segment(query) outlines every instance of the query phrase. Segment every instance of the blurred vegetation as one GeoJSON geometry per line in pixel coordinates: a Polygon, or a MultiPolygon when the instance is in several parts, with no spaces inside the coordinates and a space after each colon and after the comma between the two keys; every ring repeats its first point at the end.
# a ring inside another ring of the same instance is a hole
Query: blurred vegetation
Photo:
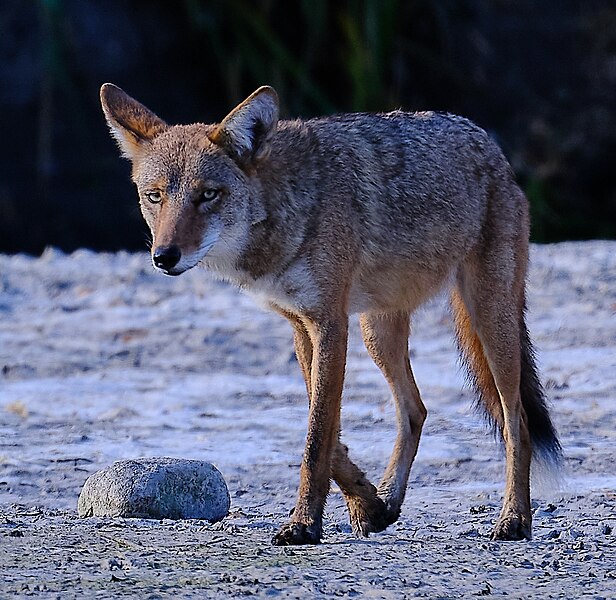
{"type": "Polygon", "coordinates": [[[283,117],[308,116],[344,111],[441,110],[464,114],[485,128],[500,142],[531,202],[535,241],[616,236],[616,5],[613,1],[531,0],[312,0],[105,0],[4,0],[0,5],[0,104],[5,144],[0,149],[0,251],[38,253],[49,243],[68,250],[81,246],[103,249],[143,248],[143,230],[126,163],[121,162],[106,130],[98,103],[98,88],[105,80],[118,84],[170,122],[217,121],[236,103],[262,83],[274,84],[282,100],[283,117]]]}

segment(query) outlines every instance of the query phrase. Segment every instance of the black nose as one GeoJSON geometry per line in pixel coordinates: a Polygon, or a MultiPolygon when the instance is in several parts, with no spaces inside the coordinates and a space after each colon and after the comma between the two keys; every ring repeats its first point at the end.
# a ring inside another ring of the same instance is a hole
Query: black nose
{"type": "Polygon", "coordinates": [[[181,252],[178,246],[173,245],[169,246],[156,248],[153,255],[153,261],[155,266],[167,272],[177,265],[181,258],[181,252]]]}

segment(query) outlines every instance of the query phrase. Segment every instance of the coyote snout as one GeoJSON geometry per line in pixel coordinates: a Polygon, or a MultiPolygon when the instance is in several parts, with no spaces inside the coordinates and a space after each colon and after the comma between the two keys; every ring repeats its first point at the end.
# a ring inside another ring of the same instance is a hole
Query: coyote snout
{"type": "Polygon", "coordinates": [[[173,270],[179,262],[182,255],[179,247],[175,245],[169,246],[159,246],[155,248],[152,253],[152,258],[154,266],[169,275],[179,275],[182,271],[175,272],[173,270]]]}
{"type": "Polygon", "coordinates": [[[411,312],[449,283],[453,283],[451,296],[458,340],[481,405],[502,434],[506,459],[506,480],[503,507],[492,534],[494,539],[513,540],[531,538],[530,461],[540,455],[556,461],[561,449],[546,405],[525,320],[525,281],[528,261],[529,207],[502,152],[483,130],[460,116],[428,113],[349,114],[305,121],[278,121],[278,98],[273,88],[261,87],[217,124],[170,126],[114,85],[106,84],[100,89],[103,111],[123,154],[131,160],[143,215],[153,235],[153,264],[166,274],[177,275],[199,263],[262,299],[292,323],[296,353],[306,386],[309,403],[307,440],[301,467],[299,491],[291,520],[273,538],[277,545],[317,543],[321,540],[323,509],[333,478],[345,497],[354,533],[364,536],[384,529],[399,517],[427,412],[409,362],[408,341],[411,312]],[[352,461],[340,439],[340,412],[346,359],[349,313],[360,312],[361,332],[368,352],[390,385],[396,406],[398,436],[381,482],[376,488],[352,461]]]}

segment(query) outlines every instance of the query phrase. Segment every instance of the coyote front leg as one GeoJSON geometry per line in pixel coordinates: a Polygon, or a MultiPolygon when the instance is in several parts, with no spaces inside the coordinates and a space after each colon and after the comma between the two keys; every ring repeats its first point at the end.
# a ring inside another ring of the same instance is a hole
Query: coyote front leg
{"type": "Polygon", "coordinates": [[[344,314],[335,319],[305,321],[313,350],[311,370],[311,397],[306,445],[300,472],[300,485],[295,508],[291,521],[280,529],[273,539],[274,545],[316,544],[320,541],[322,530],[322,517],[325,501],[329,491],[333,454],[337,444],[340,421],[340,411],[346,356],[348,329],[348,316],[344,314]]]}
{"type": "MultiPolygon", "coordinates": [[[[354,534],[359,537],[366,537],[370,533],[381,531],[390,524],[385,504],[382,499],[378,497],[376,488],[367,478],[364,473],[348,456],[348,448],[337,438],[332,460],[332,477],[340,487],[349,511],[350,521],[354,534]]],[[[297,315],[281,310],[277,307],[272,307],[290,321],[294,329],[294,342],[296,354],[306,385],[308,396],[310,403],[312,396],[311,377],[313,353],[312,343],[304,322],[297,315]]]]}

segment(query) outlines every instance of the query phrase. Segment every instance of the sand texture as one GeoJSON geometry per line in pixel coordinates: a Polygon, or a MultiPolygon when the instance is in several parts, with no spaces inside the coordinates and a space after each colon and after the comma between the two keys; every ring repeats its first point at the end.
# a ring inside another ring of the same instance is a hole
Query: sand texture
{"type": "MultiPolygon", "coordinates": [[[[0,256],[0,598],[178,598],[259,597],[456,598],[484,596],[516,598],[616,598],[616,242],[584,242],[532,247],[529,283],[529,326],[566,459],[560,488],[548,483],[533,486],[534,538],[529,542],[491,542],[488,535],[500,509],[504,469],[502,450],[472,407],[472,397],[458,366],[446,298],[438,298],[415,315],[410,345],[416,378],[429,413],[400,520],[387,531],[364,540],[353,538],[340,491],[334,486],[327,505],[323,544],[315,547],[273,548],[269,541],[294,505],[307,418],[305,390],[293,352],[291,326],[227,285],[213,280],[197,268],[175,279],[154,273],[146,254],[98,254],[82,250],[69,256],[50,250],[41,257],[0,256]],[[77,497],[87,477],[117,460],[166,456],[213,462],[226,479],[231,497],[231,513],[222,522],[77,518],[77,497]]],[[[364,349],[353,317],[343,407],[343,441],[374,483],[382,474],[395,437],[394,408],[386,384],[364,349]]]]}

